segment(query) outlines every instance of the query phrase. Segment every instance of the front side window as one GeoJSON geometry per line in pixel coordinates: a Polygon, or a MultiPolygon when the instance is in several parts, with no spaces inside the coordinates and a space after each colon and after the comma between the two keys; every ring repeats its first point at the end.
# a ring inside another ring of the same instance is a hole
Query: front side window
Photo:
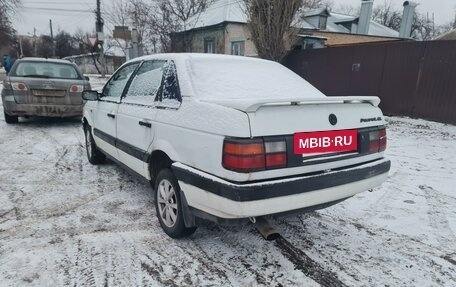
{"type": "Polygon", "coordinates": [[[129,87],[125,99],[122,101],[128,103],[147,104],[153,104],[156,96],[161,84],[163,76],[163,72],[165,68],[167,62],[163,60],[157,60],[153,61],[147,61],[142,64],[139,68],[132,81],[129,87]]]}
{"type": "Polygon", "coordinates": [[[140,63],[134,63],[123,67],[118,71],[116,72],[105,86],[103,90],[103,97],[121,98],[119,97],[121,97],[126,84],[127,84],[128,80],[139,64],[140,63]]]}
{"type": "Polygon", "coordinates": [[[245,52],[244,53],[245,47],[245,41],[234,41],[236,42],[231,42],[231,54],[233,55],[244,56],[245,52]]]}

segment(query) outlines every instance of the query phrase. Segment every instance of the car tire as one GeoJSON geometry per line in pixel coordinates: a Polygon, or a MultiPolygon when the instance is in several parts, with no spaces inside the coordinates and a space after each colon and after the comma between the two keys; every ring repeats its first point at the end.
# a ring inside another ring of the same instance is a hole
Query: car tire
{"type": "Polygon", "coordinates": [[[7,114],[6,113],[5,111],[4,114],[5,122],[9,124],[18,123],[18,116],[11,116],[7,114]]]}
{"type": "Polygon", "coordinates": [[[163,230],[164,230],[166,234],[172,238],[180,238],[189,236],[194,233],[197,227],[186,227],[184,223],[182,204],[180,196],[180,188],[174,175],[170,169],[166,168],[161,170],[158,174],[155,182],[154,195],[156,211],[157,217],[163,230]]]}
{"type": "Polygon", "coordinates": [[[89,162],[94,165],[99,164],[105,162],[106,158],[106,157],[97,147],[93,138],[90,126],[86,125],[84,129],[85,134],[86,148],[87,155],[88,159],[89,162]]]}

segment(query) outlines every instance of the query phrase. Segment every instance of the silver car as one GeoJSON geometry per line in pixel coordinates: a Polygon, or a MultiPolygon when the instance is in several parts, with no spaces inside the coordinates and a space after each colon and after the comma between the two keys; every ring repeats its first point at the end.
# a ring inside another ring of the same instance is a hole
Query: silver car
{"type": "Polygon", "coordinates": [[[75,64],[65,60],[61,60],[40,58],[23,58],[15,62],[10,72],[3,83],[2,98],[5,120],[8,123],[18,123],[18,116],[70,117],[82,115],[83,100],[81,95],[84,90],[90,90],[90,85],[88,79],[84,77],[75,64]]]}

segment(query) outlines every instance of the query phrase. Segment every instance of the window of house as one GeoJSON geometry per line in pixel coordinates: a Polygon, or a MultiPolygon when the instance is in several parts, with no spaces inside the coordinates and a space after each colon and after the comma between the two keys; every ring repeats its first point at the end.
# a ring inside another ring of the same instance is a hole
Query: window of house
{"type": "Polygon", "coordinates": [[[204,41],[204,52],[207,53],[215,53],[214,43],[214,39],[212,38],[206,38],[204,41]]]}
{"type": "Polygon", "coordinates": [[[234,55],[244,56],[245,54],[245,41],[234,41],[232,42],[231,43],[231,54],[234,55]]]}
{"type": "Polygon", "coordinates": [[[319,29],[322,30],[326,30],[327,26],[327,17],[325,16],[320,16],[319,19],[319,29]]]}
{"type": "Polygon", "coordinates": [[[312,42],[305,42],[304,46],[304,50],[313,49],[314,49],[314,43],[312,42]]]}

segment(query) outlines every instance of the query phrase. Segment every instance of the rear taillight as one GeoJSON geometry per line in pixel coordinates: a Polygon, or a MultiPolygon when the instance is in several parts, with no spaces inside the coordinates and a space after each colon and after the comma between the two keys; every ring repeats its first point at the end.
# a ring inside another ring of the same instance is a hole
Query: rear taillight
{"type": "Polygon", "coordinates": [[[70,88],[70,92],[76,93],[80,93],[83,92],[83,86],[81,85],[72,85],[70,88]]]}
{"type": "Polygon", "coordinates": [[[26,84],[25,83],[17,82],[13,82],[12,84],[11,82],[11,86],[14,91],[27,91],[28,89],[26,84]]]}
{"type": "Polygon", "coordinates": [[[381,152],[385,150],[387,145],[386,128],[385,130],[384,128],[379,130],[370,132],[369,135],[369,139],[370,143],[369,146],[369,151],[372,152],[381,152]]]}
{"type": "Polygon", "coordinates": [[[224,142],[222,163],[223,167],[229,170],[241,172],[249,172],[285,167],[287,166],[286,145],[285,140],[281,141],[265,141],[262,139],[228,139],[224,142]]]}
{"type": "Polygon", "coordinates": [[[266,142],[264,143],[265,147],[266,161],[266,169],[273,168],[277,168],[286,167],[287,163],[286,147],[286,143],[283,139],[283,141],[274,141],[266,142]]]}

